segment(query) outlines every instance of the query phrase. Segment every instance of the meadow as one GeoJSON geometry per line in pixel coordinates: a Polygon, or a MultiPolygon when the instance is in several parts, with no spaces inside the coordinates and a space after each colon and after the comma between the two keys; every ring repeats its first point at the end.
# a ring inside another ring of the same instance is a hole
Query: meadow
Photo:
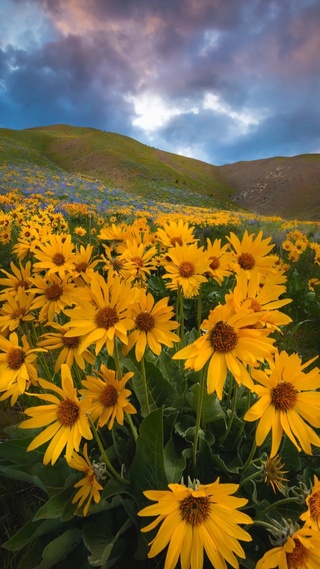
{"type": "Polygon", "coordinates": [[[104,181],[69,173],[44,158],[33,160],[9,149],[0,169],[0,412],[0,452],[1,556],[3,569],[31,569],[108,567],[147,569],[257,568],[315,569],[320,566],[320,371],[318,367],[320,310],[320,223],[260,216],[217,201],[169,186],[146,195],[110,188],[104,181]]]}

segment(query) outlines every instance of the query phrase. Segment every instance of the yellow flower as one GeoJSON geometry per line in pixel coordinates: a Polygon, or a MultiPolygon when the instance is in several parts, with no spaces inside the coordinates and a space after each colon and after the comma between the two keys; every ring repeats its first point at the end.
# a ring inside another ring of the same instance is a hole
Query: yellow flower
{"type": "Polygon", "coordinates": [[[57,396],[49,393],[37,394],[38,398],[48,402],[49,404],[30,407],[25,410],[25,414],[29,415],[31,418],[22,422],[18,427],[29,429],[42,427],[48,425],[41,433],[37,435],[27,448],[29,452],[51,440],[44,455],[43,463],[47,465],[50,461],[54,465],[65,447],[66,447],[66,461],[70,461],[74,450],[78,451],[82,437],[86,439],[92,439],[93,436],[91,432],[87,416],[87,401],[77,399],[77,392],[74,386],[69,367],[65,364],[61,364],[61,378],[62,387],[57,386],[49,381],[39,378],[38,382],[43,389],[55,392],[57,396]]]}
{"type": "Polygon", "coordinates": [[[49,241],[46,243],[38,243],[38,244],[34,251],[35,258],[39,260],[33,264],[33,270],[36,272],[46,270],[48,274],[57,274],[63,279],[66,275],[74,270],[74,246],[71,241],[71,235],[55,235],[53,234],[49,236],[49,241]]]}
{"type": "Polygon", "coordinates": [[[203,485],[197,483],[195,488],[186,487],[181,484],[168,484],[169,490],[162,491],[158,490],[145,491],[144,495],[149,499],[158,503],[143,508],[137,515],[144,516],[158,516],[153,522],[140,531],[147,532],[162,524],[156,536],[150,543],[151,547],[148,555],[149,559],[155,557],[168,545],[164,569],[174,569],[180,559],[182,569],[202,569],[204,560],[204,549],[214,569],[226,569],[226,561],[237,569],[239,564],[235,554],[241,558],[245,559],[245,554],[238,540],[251,541],[250,535],[237,524],[252,524],[252,519],[247,515],[237,510],[246,504],[248,500],[231,496],[239,489],[237,484],[220,484],[218,478],[214,483],[203,485]]]}
{"type": "Polygon", "coordinates": [[[230,302],[234,304],[235,310],[246,309],[252,310],[255,312],[260,312],[260,316],[258,321],[254,327],[261,327],[265,326],[271,329],[272,331],[291,322],[291,318],[277,309],[293,301],[287,298],[283,299],[279,299],[280,295],[286,292],[286,286],[276,284],[277,278],[275,280],[272,276],[265,280],[259,271],[252,271],[249,280],[245,271],[241,271],[237,276],[237,280],[235,288],[226,297],[226,302],[230,302]]]}
{"type": "Polygon", "coordinates": [[[42,339],[36,344],[41,347],[44,347],[49,350],[55,350],[60,349],[60,353],[56,360],[54,371],[56,372],[60,370],[62,364],[65,363],[71,368],[74,362],[83,370],[85,369],[85,362],[92,364],[94,364],[95,358],[88,350],[84,350],[80,355],[79,350],[79,346],[82,338],[76,336],[70,337],[66,337],[66,333],[69,329],[68,325],[63,326],[54,322],[47,323],[58,332],[49,332],[42,335],[42,339]]]}
{"type": "Polygon", "coordinates": [[[307,511],[303,513],[300,517],[301,520],[305,522],[305,526],[313,529],[314,530],[320,531],[320,482],[316,475],[314,475],[314,480],[312,488],[309,494],[306,499],[307,511]]]}
{"type": "Polygon", "coordinates": [[[123,425],[124,421],[124,413],[135,414],[136,410],[132,404],[126,399],[131,395],[131,391],[125,388],[126,383],[134,375],[133,372],[129,372],[124,375],[121,380],[116,379],[115,371],[108,369],[103,363],[98,374],[100,378],[93,376],[87,376],[82,382],[85,389],[79,391],[88,402],[88,412],[94,422],[98,418],[98,427],[103,427],[106,423],[110,431],[113,427],[115,419],[119,425],[123,425]]]}
{"type": "Polygon", "coordinates": [[[180,246],[192,243],[196,241],[194,234],[194,226],[190,226],[188,222],[179,219],[179,221],[171,220],[163,224],[161,228],[157,228],[156,234],[156,238],[159,243],[167,248],[173,247],[176,244],[181,245],[180,246]]]}
{"type": "Polygon", "coordinates": [[[38,318],[40,322],[46,320],[53,321],[56,314],[58,314],[67,307],[77,303],[77,301],[81,295],[83,296],[82,288],[80,293],[75,287],[74,283],[70,282],[70,276],[66,275],[62,280],[58,275],[52,274],[43,278],[39,274],[30,279],[33,286],[32,291],[36,296],[31,306],[32,311],[40,308],[38,318]]]}
{"type": "Polygon", "coordinates": [[[199,248],[196,243],[188,245],[177,245],[169,249],[164,261],[164,268],[166,272],[163,276],[164,279],[170,279],[171,282],[166,285],[170,290],[176,290],[181,286],[185,297],[189,298],[197,295],[201,284],[208,281],[204,275],[209,271],[209,261],[207,256],[202,247],[199,248]]]}
{"type": "Polygon", "coordinates": [[[36,383],[38,378],[36,360],[37,356],[36,352],[45,351],[47,350],[39,348],[31,349],[25,335],[22,338],[22,348],[19,344],[19,339],[16,332],[12,332],[8,340],[0,335],[0,350],[4,353],[0,353],[0,391],[5,391],[16,385],[20,394],[24,393],[30,382],[36,383]]]}
{"type": "Polygon", "coordinates": [[[233,255],[228,249],[228,244],[221,247],[221,239],[215,239],[212,243],[208,237],[206,252],[209,259],[209,268],[207,276],[212,278],[217,281],[220,286],[221,286],[224,279],[231,274],[232,261],[233,255]]]}
{"type": "Polygon", "coordinates": [[[155,267],[154,261],[153,259],[157,253],[156,246],[149,247],[143,243],[138,243],[135,239],[131,241],[127,240],[125,246],[119,248],[121,251],[120,260],[124,261],[123,269],[128,271],[131,277],[135,279],[140,279],[144,280],[151,272],[155,267]]]}
{"type": "Polygon", "coordinates": [[[81,245],[79,250],[77,247],[74,257],[74,266],[73,277],[76,284],[80,286],[85,282],[89,282],[94,275],[94,270],[100,261],[92,259],[93,246],[89,244],[85,247],[81,245]]]}
{"type": "Polygon", "coordinates": [[[259,314],[248,310],[239,311],[235,313],[230,305],[217,305],[210,313],[208,318],[200,325],[205,334],[173,355],[173,359],[186,359],[185,368],[191,368],[197,371],[203,368],[207,361],[209,361],[207,376],[207,390],[209,394],[215,391],[221,400],[228,369],[239,384],[243,384],[250,388],[255,386],[245,366],[254,365],[270,356],[275,349],[273,346],[274,340],[266,336],[265,330],[254,329],[253,327],[259,319],[259,314]]]}
{"type": "Polygon", "coordinates": [[[257,563],[255,569],[272,569],[277,567],[280,569],[319,569],[320,565],[320,533],[304,528],[302,528],[287,536],[285,543],[268,551],[257,563]]]}
{"type": "Polygon", "coordinates": [[[7,301],[2,306],[0,310],[0,329],[2,333],[6,330],[12,331],[18,328],[21,322],[30,322],[36,317],[31,312],[31,305],[34,298],[34,294],[27,294],[24,288],[19,287],[15,295],[7,294],[7,301]]]}
{"type": "Polygon", "coordinates": [[[255,421],[260,419],[256,432],[256,441],[258,446],[262,445],[270,430],[272,430],[272,444],[270,456],[275,456],[279,448],[283,431],[300,452],[300,445],[306,454],[312,454],[311,443],[320,447],[320,438],[305,421],[317,428],[320,427],[320,392],[313,391],[320,388],[320,374],[318,368],[314,368],[308,373],[304,373],[304,369],[313,362],[315,358],[302,365],[298,354],[288,354],[283,351],[274,355],[274,361],[269,360],[270,370],[266,371],[251,369],[252,377],[261,385],[255,385],[253,390],[257,393],[259,399],[245,414],[244,419],[248,421],[255,421]]]}
{"type": "Polygon", "coordinates": [[[85,477],[73,485],[75,488],[79,488],[72,500],[72,504],[78,501],[78,507],[83,506],[83,516],[87,515],[92,499],[97,504],[100,500],[100,491],[104,489],[98,481],[97,473],[88,456],[87,443],[85,443],[83,450],[83,457],[75,452],[74,451],[68,464],[73,468],[86,474],[85,477]]]}
{"type": "Polygon", "coordinates": [[[237,272],[243,270],[247,271],[248,277],[250,277],[250,272],[254,269],[263,274],[275,273],[277,271],[274,267],[278,259],[276,255],[268,255],[274,246],[272,243],[270,246],[271,237],[264,239],[262,237],[264,232],[260,231],[258,235],[250,234],[250,236],[246,230],[241,241],[232,231],[227,238],[231,245],[235,256],[234,270],[237,272]]]}
{"type": "Polygon", "coordinates": [[[131,314],[135,323],[135,330],[128,335],[128,344],[123,347],[123,353],[126,355],[135,344],[135,354],[137,361],[141,361],[147,346],[158,356],[161,352],[161,343],[169,347],[173,347],[173,342],[178,342],[181,338],[171,331],[179,327],[179,323],[170,319],[174,316],[172,307],[168,305],[168,297],[163,298],[156,303],[151,293],[146,293],[145,289],[139,289],[139,299],[132,305],[131,314]]]}
{"type": "Polygon", "coordinates": [[[280,492],[284,486],[283,482],[289,481],[282,475],[288,473],[288,471],[284,471],[283,468],[284,464],[282,464],[280,456],[277,455],[273,457],[267,457],[266,460],[262,460],[262,471],[264,478],[264,482],[270,485],[275,493],[277,488],[280,492]]]}
{"type": "Polygon", "coordinates": [[[69,330],[66,332],[65,337],[81,336],[82,338],[79,348],[80,355],[90,344],[95,344],[95,351],[97,355],[105,344],[109,354],[113,354],[115,338],[119,338],[121,342],[125,344],[128,342],[127,335],[128,331],[134,327],[134,322],[130,315],[129,308],[135,297],[136,292],[131,286],[130,282],[122,281],[119,276],[108,275],[108,283],[100,274],[96,274],[90,283],[90,288],[88,289],[90,297],[88,301],[77,307],[72,310],[64,310],[65,314],[71,318],[68,324],[69,330]]]}
{"type": "Polygon", "coordinates": [[[31,267],[31,263],[32,262],[28,261],[25,266],[19,264],[19,269],[13,262],[9,263],[12,273],[10,273],[2,268],[0,271],[6,275],[6,278],[0,278],[0,285],[4,286],[6,290],[1,291],[1,295],[0,299],[2,300],[6,298],[7,294],[11,294],[15,295],[18,291],[20,287],[26,290],[30,288],[31,267]]]}

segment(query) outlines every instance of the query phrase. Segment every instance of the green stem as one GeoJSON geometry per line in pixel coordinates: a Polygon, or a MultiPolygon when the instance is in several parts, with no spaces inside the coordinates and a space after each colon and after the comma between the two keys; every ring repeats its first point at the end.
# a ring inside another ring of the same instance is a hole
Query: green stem
{"type": "Polygon", "coordinates": [[[239,488],[240,487],[246,484],[248,481],[253,480],[259,477],[260,476],[261,478],[261,471],[256,471],[251,475],[242,480],[239,484],[239,488]]]}
{"type": "Polygon", "coordinates": [[[202,369],[199,386],[199,394],[197,407],[196,424],[195,429],[195,433],[193,449],[193,466],[195,469],[196,463],[197,452],[198,448],[199,434],[201,422],[203,402],[204,392],[204,386],[207,366],[204,366],[202,369]]]}
{"type": "Polygon", "coordinates": [[[263,511],[263,515],[265,515],[269,513],[272,510],[280,506],[290,503],[297,503],[297,498],[295,497],[288,497],[278,501],[271,504],[263,511]]]}
{"type": "Polygon", "coordinates": [[[111,474],[118,480],[126,484],[130,483],[120,475],[118,473],[114,468],[111,463],[102,445],[100,437],[92,420],[91,417],[88,417],[89,422],[95,439],[98,445],[101,455],[102,458],[111,474]]]}
{"type": "Polygon", "coordinates": [[[200,286],[198,297],[197,306],[197,328],[200,333],[200,328],[202,320],[202,287],[200,286]]]}
{"type": "Polygon", "coordinates": [[[136,428],[133,423],[131,416],[129,413],[125,412],[125,415],[128,422],[130,426],[133,437],[135,441],[137,441],[138,435],[136,428]]]}
{"type": "Polygon", "coordinates": [[[225,443],[224,442],[227,438],[231,430],[236,411],[236,407],[238,390],[238,384],[234,381],[234,386],[232,404],[231,412],[228,425],[226,431],[221,440],[221,443],[225,443]]]}
{"type": "Polygon", "coordinates": [[[149,399],[147,382],[145,366],[144,357],[144,355],[141,360],[141,372],[143,384],[144,396],[146,408],[147,410],[147,414],[150,414],[150,408],[149,399]]]}
{"type": "Polygon", "coordinates": [[[244,466],[242,470],[242,476],[247,469],[250,465],[254,456],[257,447],[255,439],[254,438],[253,443],[250,453],[244,466]]]}
{"type": "Polygon", "coordinates": [[[178,289],[179,305],[179,310],[178,314],[179,316],[180,330],[180,334],[181,344],[184,345],[184,315],[183,296],[183,291],[181,286],[180,285],[178,289]]]}

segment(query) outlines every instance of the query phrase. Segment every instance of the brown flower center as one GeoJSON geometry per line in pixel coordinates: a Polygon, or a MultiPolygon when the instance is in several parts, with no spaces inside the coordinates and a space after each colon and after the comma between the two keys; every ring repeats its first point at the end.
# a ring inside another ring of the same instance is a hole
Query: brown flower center
{"type": "Polygon", "coordinates": [[[29,283],[26,280],[22,279],[23,280],[19,280],[16,282],[14,287],[16,291],[20,288],[19,287],[26,289],[30,288],[29,287],[29,283]]]}
{"type": "Polygon", "coordinates": [[[118,393],[115,387],[111,385],[107,385],[103,390],[100,396],[100,401],[103,405],[105,407],[111,407],[116,405],[118,400],[118,393]]]}
{"type": "Polygon", "coordinates": [[[89,264],[84,261],[83,261],[79,263],[75,266],[75,270],[78,272],[85,272],[88,266],[88,265],[89,264]]]}
{"type": "Polygon", "coordinates": [[[299,539],[294,539],[295,547],[293,551],[289,553],[286,553],[286,558],[288,569],[296,569],[305,567],[309,557],[309,553],[305,546],[301,543],[299,539]]]}
{"type": "Polygon", "coordinates": [[[21,318],[25,315],[26,311],[26,308],[24,307],[20,307],[22,308],[18,308],[12,311],[11,316],[12,319],[21,318]]]}
{"type": "Polygon", "coordinates": [[[237,344],[238,340],[238,336],[233,327],[223,321],[219,321],[214,327],[210,333],[210,339],[212,346],[216,351],[221,353],[225,353],[229,352],[233,350],[237,344]]]}
{"type": "Polygon", "coordinates": [[[256,299],[252,298],[251,299],[251,309],[255,312],[259,312],[263,309],[262,308],[260,304],[256,299]]]}
{"type": "Polygon", "coordinates": [[[12,348],[8,351],[7,358],[8,364],[11,370],[17,370],[21,367],[25,360],[25,355],[24,351],[20,348],[12,348]]]}
{"type": "Polygon", "coordinates": [[[292,383],[288,382],[280,382],[276,387],[271,390],[271,401],[277,411],[281,411],[286,412],[294,407],[297,401],[298,392],[295,388],[292,383]]]}
{"type": "Polygon", "coordinates": [[[55,265],[60,266],[64,264],[66,259],[62,253],[57,253],[53,256],[52,261],[55,265]]]}
{"type": "Polygon", "coordinates": [[[172,237],[170,240],[170,241],[173,247],[176,243],[180,245],[181,246],[183,245],[183,241],[181,237],[172,237]]]}
{"type": "Polygon", "coordinates": [[[195,273],[195,268],[193,264],[187,261],[184,262],[183,261],[179,267],[179,272],[180,276],[184,278],[188,278],[194,275],[195,273]]]}
{"type": "Polygon", "coordinates": [[[138,266],[136,267],[140,267],[139,268],[144,266],[144,262],[142,258],[137,256],[133,257],[132,257],[131,261],[136,265],[138,266]]]}
{"type": "Polygon", "coordinates": [[[210,513],[210,501],[209,497],[201,497],[197,498],[190,494],[189,496],[180,502],[180,509],[182,520],[186,521],[186,523],[193,526],[200,525],[205,522],[208,517],[210,513]]]}
{"type": "Polygon", "coordinates": [[[320,522],[320,492],[316,492],[310,496],[308,501],[309,503],[310,515],[312,519],[313,520],[317,521],[319,520],[320,522]]]}
{"type": "Polygon", "coordinates": [[[49,286],[46,291],[45,294],[48,300],[57,300],[62,296],[63,292],[63,290],[61,286],[57,284],[52,284],[54,285],[49,286]]]}
{"type": "Polygon", "coordinates": [[[122,260],[118,258],[114,258],[111,262],[112,265],[115,271],[120,271],[123,267],[124,263],[123,260],[122,260]]]}
{"type": "Polygon", "coordinates": [[[155,325],[155,321],[153,317],[150,313],[146,312],[145,312],[138,314],[136,318],[135,317],[136,326],[141,330],[145,332],[148,332],[153,329],[155,325]]]}
{"type": "Polygon", "coordinates": [[[241,268],[248,270],[249,270],[253,268],[255,264],[255,260],[253,256],[249,253],[242,253],[238,258],[238,264],[239,264],[241,268]]]}
{"type": "Polygon", "coordinates": [[[219,268],[220,264],[220,260],[216,257],[215,256],[213,257],[209,257],[209,261],[210,259],[211,261],[209,266],[211,270],[215,270],[219,268]]]}
{"type": "Polygon", "coordinates": [[[74,425],[77,421],[79,417],[80,413],[80,409],[79,405],[75,402],[67,398],[61,402],[58,406],[57,412],[57,416],[58,420],[62,426],[70,427],[74,425]]]}
{"type": "Polygon", "coordinates": [[[98,311],[96,315],[95,320],[96,325],[100,328],[104,328],[107,330],[115,325],[119,320],[118,314],[117,313],[115,309],[111,307],[104,307],[98,311]]]}
{"type": "Polygon", "coordinates": [[[73,349],[75,349],[79,346],[80,342],[80,338],[76,336],[74,337],[69,337],[63,336],[62,339],[62,341],[65,347],[73,349]]]}

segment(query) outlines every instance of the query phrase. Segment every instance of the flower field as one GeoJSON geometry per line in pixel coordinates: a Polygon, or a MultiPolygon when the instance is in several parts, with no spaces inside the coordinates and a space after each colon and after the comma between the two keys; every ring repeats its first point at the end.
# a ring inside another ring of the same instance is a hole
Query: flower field
{"type": "Polygon", "coordinates": [[[217,209],[212,211],[206,203],[184,203],[168,194],[162,202],[155,196],[149,200],[102,188],[84,179],[75,190],[74,183],[56,172],[56,183],[21,188],[16,166],[7,170],[6,186],[0,198],[0,390],[1,434],[0,453],[2,566],[6,569],[41,569],[79,567],[163,569],[241,568],[252,569],[317,569],[320,564],[320,371],[318,367],[320,310],[320,223],[291,221],[217,209]]]}

